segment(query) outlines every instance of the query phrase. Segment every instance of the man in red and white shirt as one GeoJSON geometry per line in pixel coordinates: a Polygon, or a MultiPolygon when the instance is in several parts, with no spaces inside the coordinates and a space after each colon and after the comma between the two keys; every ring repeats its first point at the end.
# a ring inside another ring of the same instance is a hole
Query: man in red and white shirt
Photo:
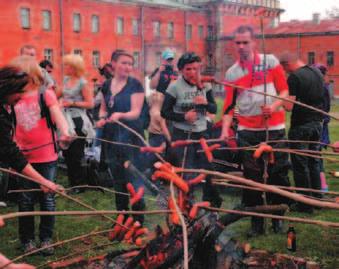
{"type": "MultiPolygon", "coordinates": [[[[237,108],[237,113],[236,117],[238,121],[237,138],[239,146],[250,146],[259,144],[266,141],[266,128],[268,128],[269,134],[269,140],[279,140],[285,138],[285,112],[282,106],[282,101],[272,97],[266,96],[266,106],[265,103],[265,96],[254,92],[249,91],[249,89],[264,93],[266,84],[266,91],[268,94],[286,97],[288,96],[288,87],[283,69],[276,57],[270,54],[266,55],[256,53],[255,48],[254,30],[249,26],[241,26],[236,29],[234,36],[234,44],[239,56],[239,60],[234,65],[230,67],[226,73],[226,82],[240,87],[226,87],[226,96],[224,104],[224,112],[221,138],[225,139],[229,137],[229,132],[232,121],[233,121],[234,109],[237,108]]],[[[288,171],[288,154],[275,152],[275,164],[269,165],[268,170],[269,177],[267,181],[268,184],[289,186],[288,171]]],[[[259,182],[263,182],[264,167],[262,158],[255,160],[252,151],[243,151],[240,152],[244,169],[244,177],[259,182]]],[[[262,192],[244,190],[242,200],[243,206],[253,206],[263,204],[262,192]]],[[[254,235],[263,233],[263,219],[252,217],[252,229],[250,235],[254,235]]],[[[287,202],[283,197],[267,193],[267,202],[270,204],[278,204],[287,202]]],[[[281,222],[272,220],[274,232],[281,232],[281,222]]],[[[269,144],[273,147],[286,147],[283,143],[269,144]]]]}

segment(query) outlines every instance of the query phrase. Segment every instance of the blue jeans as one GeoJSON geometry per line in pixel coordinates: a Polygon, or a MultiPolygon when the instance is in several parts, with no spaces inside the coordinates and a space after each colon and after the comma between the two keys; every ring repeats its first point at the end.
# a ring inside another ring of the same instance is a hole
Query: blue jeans
{"type": "MultiPolygon", "coordinates": [[[[34,206],[36,202],[40,202],[40,211],[55,211],[55,201],[54,194],[49,193],[37,192],[22,192],[19,197],[18,204],[20,212],[34,211],[34,206]]],[[[30,216],[26,217],[19,217],[19,234],[20,240],[23,244],[35,239],[35,233],[34,216],[30,216]]],[[[52,238],[55,221],[55,216],[41,216],[39,230],[39,237],[41,241],[47,240],[52,238]]],[[[53,161],[54,162],[42,163],[35,163],[31,165],[43,176],[47,179],[54,182],[56,174],[57,162],[53,161]]],[[[19,178],[19,185],[21,189],[32,189],[41,188],[38,184],[31,181],[25,179],[19,178]]]]}
{"type": "MultiPolygon", "coordinates": [[[[321,160],[317,158],[308,157],[299,155],[291,154],[291,157],[293,169],[293,174],[296,187],[311,188],[321,190],[320,171],[321,164],[321,160]]],[[[306,123],[298,126],[292,126],[289,131],[289,139],[292,140],[319,141],[321,140],[322,125],[320,121],[306,123]]],[[[290,147],[293,149],[304,150],[309,150],[320,151],[320,144],[302,143],[291,143],[290,147]]],[[[312,195],[316,197],[322,197],[319,194],[303,192],[303,193],[308,195],[312,195]]]]}

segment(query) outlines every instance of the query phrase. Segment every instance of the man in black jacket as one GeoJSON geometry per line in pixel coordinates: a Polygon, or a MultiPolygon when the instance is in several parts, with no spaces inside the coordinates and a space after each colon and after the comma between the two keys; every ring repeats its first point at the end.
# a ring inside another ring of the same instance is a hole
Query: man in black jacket
{"type": "MultiPolygon", "coordinates": [[[[289,73],[288,82],[290,96],[295,97],[296,100],[319,109],[323,109],[324,103],[324,80],[320,71],[316,68],[304,64],[296,55],[290,53],[286,53],[281,56],[280,62],[287,73],[289,73]]],[[[299,140],[316,142],[320,141],[321,135],[323,116],[322,114],[313,110],[298,105],[294,105],[292,110],[291,121],[291,126],[289,132],[289,140],[299,140]]],[[[299,187],[316,189],[321,190],[320,175],[320,159],[291,154],[295,186],[299,187]]],[[[315,143],[291,143],[290,148],[300,150],[307,150],[320,151],[320,145],[315,143]]],[[[294,208],[298,211],[312,213],[313,209],[311,206],[299,203],[294,208]]],[[[310,193],[304,192],[304,194],[311,195],[310,193]]],[[[319,194],[312,195],[319,197],[319,194]]]]}

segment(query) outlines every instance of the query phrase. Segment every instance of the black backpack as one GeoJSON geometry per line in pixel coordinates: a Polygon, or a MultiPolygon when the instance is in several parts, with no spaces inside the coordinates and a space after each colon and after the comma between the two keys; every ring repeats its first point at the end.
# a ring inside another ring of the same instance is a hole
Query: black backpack
{"type": "Polygon", "coordinates": [[[41,118],[46,118],[47,125],[49,129],[50,129],[52,133],[52,137],[54,146],[55,152],[58,152],[57,142],[55,137],[56,129],[56,124],[52,121],[52,117],[51,116],[50,111],[45,101],[45,93],[47,89],[47,87],[43,85],[43,86],[40,87],[39,92],[39,104],[41,112],[41,118]]]}

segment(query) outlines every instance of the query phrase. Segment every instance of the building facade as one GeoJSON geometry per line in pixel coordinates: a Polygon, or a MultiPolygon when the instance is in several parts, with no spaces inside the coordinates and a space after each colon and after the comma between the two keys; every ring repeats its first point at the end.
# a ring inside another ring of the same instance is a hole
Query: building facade
{"type": "Polygon", "coordinates": [[[220,49],[221,44],[218,40],[237,26],[244,23],[258,25],[259,21],[255,14],[259,9],[264,7],[267,11],[264,20],[267,25],[277,18],[282,11],[277,0],[228,0],[221,1],[183,0],[132,0],[128,1],[108,0],[0,0],[0,19],[2,23],[0,30],[0,65],[6,64],[14,57],[18,55],[21,47],[26,44],[36,46],[39,60],[48,59],[52,61],[55,66],[54,76],[60,84],[62,74],[61,56],[68,53],[77,53],[82,55],[86,63],[86,74],[88,81],[99,77],[97,68],[110,60],[110,56],[113,50],[120,48],[130,51],[135,56],[135,75],[140,79],[153,71],[155,67],[159,65],[161,52],[168,47],[174,49],[178,56],[185,51],[194,51],[202,56],[205,70],[219,75],[224,71],[223,62],[218,59],[223,58],[223,53],[220,49]]]}

